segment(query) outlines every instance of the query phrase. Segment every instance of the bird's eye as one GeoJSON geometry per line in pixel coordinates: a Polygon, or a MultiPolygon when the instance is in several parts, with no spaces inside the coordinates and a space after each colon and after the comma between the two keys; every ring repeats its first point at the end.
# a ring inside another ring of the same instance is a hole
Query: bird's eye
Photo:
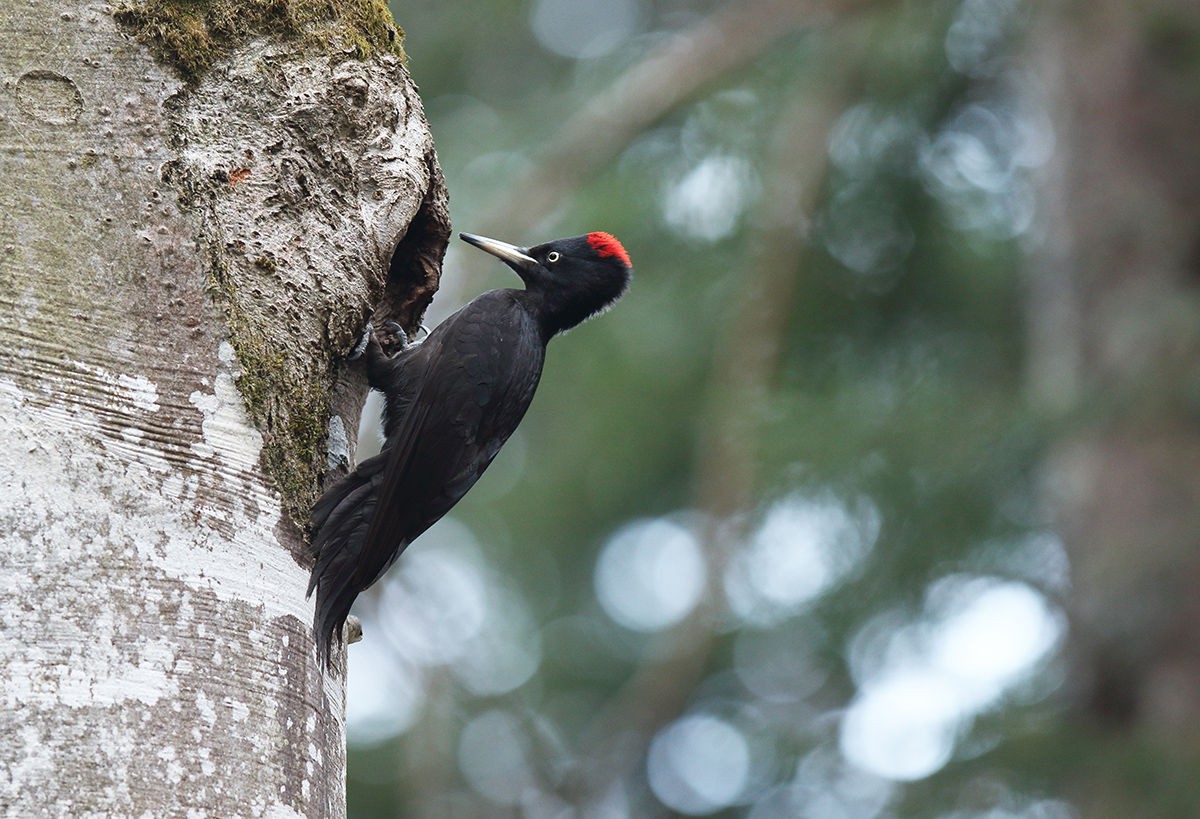
{"type": "Polygon", "coordinates": [[[553,251],[548,254],[547,258],[548,262],[552,263],[556,262],[561,258],[560,253],[556,251],[553,251]]]}

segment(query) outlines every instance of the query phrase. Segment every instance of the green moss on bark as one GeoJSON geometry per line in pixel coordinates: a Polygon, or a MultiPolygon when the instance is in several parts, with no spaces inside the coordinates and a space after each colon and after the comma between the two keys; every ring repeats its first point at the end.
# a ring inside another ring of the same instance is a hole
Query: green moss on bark
{"type": "Polygon", "coordinates": [[[212,64],[255,35],[268,34],[285,38],[296,38],[328,52],[332,62],[350,58],[365,59],[377,52],[388,52],[404,58],[402,44],[403,32],[395,23],[385,0],[122,0],[116,6],[115,19],[129,32],[153,48],[160,59],[174,67],[186,82],[196,83],[212,64]]]}
{"type": "Polygon", "coordinates": [[[227,315],[231,341],[241,372],[235,383],[257,428],[264,433],[263,455],[265,471],[281,494],[284,508],[296,525],[303,529],[313,502],[319,495],[318,477],[324,472],[326,427],[331,411],[331,397],[324,386],[332,375],[325,379],[313,378],[289,366],[285,351],[275,346],[241,304],[231,285],[214,276],[211,288],[227,315]]]}
{"type": "Polygon", "coordinates": [[[303,527],[312,504],[319,494],[318,477],[323,472],[326,423],[330,413],[330,396],[317,379],[308,379],[289,371],[283,352],[272,348],[265,337],[254,332],[245,321],[233,320],[231,339],[243,372],[235,382],[257,427],[265,432],[263,453],[266,471],[281,494],[285,508],[297,525],[303,527]]]}

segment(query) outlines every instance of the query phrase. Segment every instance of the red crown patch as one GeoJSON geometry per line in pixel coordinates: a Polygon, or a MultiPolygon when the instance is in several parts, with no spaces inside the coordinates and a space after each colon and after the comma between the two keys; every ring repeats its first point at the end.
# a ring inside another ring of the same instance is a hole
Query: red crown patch
{"type": "Polygon", "coordinates": [[[631,266],[630,258],[620,242],[611,234],[603,232],[594,232],[587,235],[587,240],[590,246],[602,257],[615,256],[627,266],[631,266]]]}

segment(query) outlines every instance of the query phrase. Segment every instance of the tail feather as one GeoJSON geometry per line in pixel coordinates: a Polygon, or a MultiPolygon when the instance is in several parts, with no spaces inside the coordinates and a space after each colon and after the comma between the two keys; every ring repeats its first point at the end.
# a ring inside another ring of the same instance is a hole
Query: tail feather
{"type": "Polygon", "coordinates": [[[332,561],[339,557],[345,557],[350,550],[356,556],[360,551],[367,529],[357,530],[369,522],[377,501],[377,486],[372,482],[367,482],[346,495],[343,501],[330,515],[322,529],[314,536],[310,549],[315,560],[308,590],[309,596],[320,579],[326,576],[332,561]]]}
{"type": "MultiPolygon", "coordinates": [[[[359,591],[350,581],[354,568],[354,560],[344,553],[330,562],[318,585],[314,619],[314,632],[317,639],[318,655],[325,666],[330,667],[334,638],[341,639],[344,625],[359,591]]],[[[359,538],[365,537],[366,527],[362,526],[359,538]]]]}
{"type": "MultiPolygon", "coordinates": [[[[360,463],[357,468],[323,493],[314,506],[310,518],[309,525],[319,538],[323,534],[330,516],[346,501],[348,496],[361,487],[368,484],[386,469],[389,451],[385,451],[360,463]]],[[[310,549],[310,553],[316,554],[318,541],[314,539],[314,544],[310,549]]]]}
{"type": "Polygon", "coordinates": [[[326,667],[330,666],[334,637],[341,638],[344,623],[357,596],[365,587],[354,578],[362,548],[377,501],[379,484],[386,466],[388,452],[362,462],[357,469],[328,490],[315,505],[309,521],[314,533],[309,551],[314,562],[307,595],[317,594],[313,625],[320,659],[326,667]]]}

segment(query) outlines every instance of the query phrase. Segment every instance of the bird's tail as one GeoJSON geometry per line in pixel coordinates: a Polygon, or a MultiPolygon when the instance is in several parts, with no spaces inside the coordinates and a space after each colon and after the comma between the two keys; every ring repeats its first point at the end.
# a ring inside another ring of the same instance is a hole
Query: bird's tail
{"type": "Polygon", "coordinates": [[[319,658],[326,667],[330,665],[334,638],[342,636],[343,627],[356,597],[366,587],[354,579],[363,545],[377,501],[379,484],[387,463],[387,451],[361,463],[356,470],[325,492],[315,505],[310,518],[310,526],[314,533],[309,550],[314,562],[307,595],[317,592],[313,627],[319,658]]]}

